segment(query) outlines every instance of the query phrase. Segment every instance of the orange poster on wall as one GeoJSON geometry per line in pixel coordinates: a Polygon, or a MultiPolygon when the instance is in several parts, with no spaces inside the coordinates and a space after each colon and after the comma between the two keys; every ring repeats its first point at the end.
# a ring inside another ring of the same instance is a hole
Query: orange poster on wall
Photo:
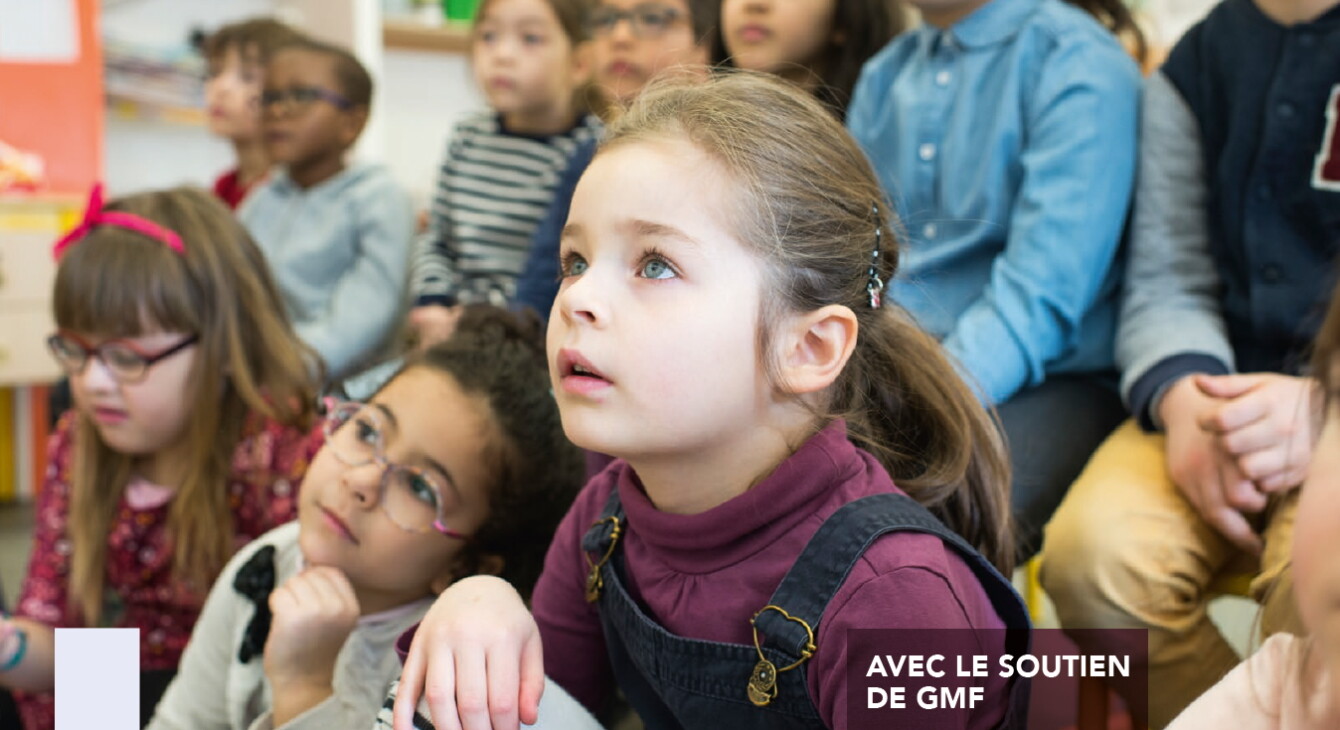
{"type": "Polygon", "coordinates": [[[9,146],[11,155],[34,154],[42,160],[43,192],[83,194],[101,176],[104,110],[100,32],[98,25],[98,0],[57,0],[34,3],[29,0],[0,0],[0,23],[8,24],[9,37],[0,29],[0,142],[9,146]],[[38,31],[35,36],[47,40],[58,49],[48,58],[36,61],[34,34],[16,34],[19,12],[25,25],[38,31]],[[69,43],[68,52],[61,52],[62,43],[69,43]],[[6,21],[7,9],[15,13],[6,21]],[[74,23],[77,27],[58,26],[74,23]]]}

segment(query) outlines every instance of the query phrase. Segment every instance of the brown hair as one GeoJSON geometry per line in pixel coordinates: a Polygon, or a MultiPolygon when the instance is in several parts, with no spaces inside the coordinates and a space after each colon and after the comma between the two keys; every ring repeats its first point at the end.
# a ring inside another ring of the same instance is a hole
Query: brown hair
{"type": "Polygon", "coordinates": [[[202,55],[212,64],[221,62],[224,55],[231,49],[236,49],[244,61],[260,64],[266,64],[277,50],[302,38],[300,32],[275,19],[262,17],[247,20],[223,26],[205,38],[202,45],[202,55]]]}
{"type": "Polygon", "coordinates": [[[334,75],[339,86],[338,91],[355,106],[370,106],[374,89],[374,83],[369,73],[353,53],[342,47],[307,37],[301,36],[278,49],[275,53],[293,50],[308,52],[329,58],[332,62],[334,75]]]}
{"type": "MultiPolygon", "coordinates": [[[[587,0],[543,0],[552,9],[564,34],[574,48],[587,39],[586,24],[586,16],[591,3],[587,0]]],[[[476,11],[475,22],[483,18],[489,7],[493,4],[494,0],[481,0],[476,11]]]]}
{"type": "Polygon", "coordinates": [[[893,215],[866,157],[837,120],[817,100],[788,83],[767,74],[737,71],[689,82],[668,78],[653,83],[610,128],[607,147],[649,139],[684,136],[732,175],[732,189],[738,190],[736,234],[763,260],[769,296],[762,303],[761,351],[770,352],[770,325],[787,312],[809,312],[828,305],[845,305],[855,314],[860,332],[851,359],[828,392],[816,423],[845,418],[851,440],[877,457],[898,485],[975,546],[1007,575],[1014,561],[1008,510],[1009,475],[996,425],[956,373],[938,342],[918,328],[904,311],[890,302],[871,309],[866,288],[873,252],[878,250],[877,273],[885,283],[895,277],[898,255],[893,215]]]}
{"type": "MultiPolygon", "coordinates": [[[[311,426],[315,399],[315,355],[297,340],[263,255],[228,209],[206,191],[186,187],[126,197],[109,203],[105,209],[129,212],[175,231],[184,242],[185,254],[178,254],[159,241],[119,227],[100,226],[66,250],[58,265],[54,291],[54,314],[59,328],[106,337],[132,337],[158,330],[197,334],[198,351],[189,382],[189,472],[177,487],[167,517],[167,533],[174,552],[173,570],[179,584],[192,591],[205,592],[235,548],[227,484],[245,421],[256,414],[300,429],[311,426]]],[[[91,625],[99,621],[102,607],[108,531],[130,473],[133,457],[108,448],[87,416],[79,415],[76,425],[69,525],[72,546],[70,583],[72,604],[91,625]]]]}
{"type": "Polygon", "coordinates": [[[503,558],[502,576],[527,599],[539,576],[552,535],[583,484],[584,470],[583,454],[565,437],[549,379],[542,323],[534,313],[514,314],[489,305],[466,305],[452,337],[410,360],[405,369],[424,368],[449,374],[466,394],[482,396],[489,404],[489,416],[502,438],[484,457],[494,462],[495,482],[490,489],[489,516],[463,550],[468,572],[473,573],[484,556],[493,555],[503,558]]]}
{"type": "Polygon", "coordinates": [[[1064,0],[1090,14],[1128,46],[1136,61],[1143,67],[1149,57],[1149,47],[1143,31],[1135,21],[1126,0],[1064,0]]]}
{"type": "MultiPolygon", "coordinates": [[[[577,52],[578,46],[588,39],[586,24],[586,18],[591,4],[589,0],[544,0],[554,13],[565,36],[569,42],[573,53],[577,52]]],[[[570,100],[575,117],[579,118],[590,111],[592,91],[583,83],[573,90],[570,100]]],[[[478,31],[479,23],[494,0],[482,0],[476,10],[474,31],[471,39],[472,47],[479,39],[478,31]]]]}
{"type": "MultiPolygon", "coordinates": [[[[840,120],[845,118],[846,109],[863,65],[907,26],[907,17],[899,0],[839,0],[834,6],[832,33],[841,37],[841,42],[830,42],[812,70],[820,83],[814,90],[814,95],[830,107],[840,120]]],[[[716,32],[718,47],[725,49],[725,40],[722,30],[716,32]]]]}

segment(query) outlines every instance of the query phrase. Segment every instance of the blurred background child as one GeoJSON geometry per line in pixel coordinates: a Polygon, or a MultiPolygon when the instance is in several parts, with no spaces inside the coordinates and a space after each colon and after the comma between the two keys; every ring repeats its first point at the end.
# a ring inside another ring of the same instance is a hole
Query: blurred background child
{"type": "Polygon", "coordinates": [[[233,148],[236,160],[235,167],[219,176],[214,183],[214,193],[232,209],[236,209],[252,187],[268,173],[270,164],[261,129],[261,110],[260,99],[266,66],[273,55],[280,47],[299,38],[298,32],[278,21],[268,18],[257,18],[223,26],[205,39],[202,51],[207,63],[207,74],[204,89],[208,125],[211,133],[228,141],[233,148]]]}
{"type": "MultiPolygon", "coordinates": [[[[1340,604],[1340,563],[1335,559],[1340,547],[1340,301],[1339,287],[1317,337],[1311,368],[1324,394],[1323,423],[1300,495],[1291,548],[1292,591],[1307,637],[1283,631],[1272,635],[1247,659],[1188,707],[1169,725],[1170,730],[1208,730],[1231,727],[1247,730],[1323,730],[1340,726],[1340,604]]],[[[1286,584],[1276,584],[1275,589],[1289,589],[1286,584]]]]}
{"type": "Polygon", "coordinates": [[[455,128],[440,171],[428,229],[417,246],[412,276],[413,307],[408,321],[421,347],[449,336],[461,304],[483,302],[504,305],[514,296],[516,281],[526,259],[537,223],[551,204],[560,173],[575,148],[596,136],[602,126],[598,118],[587,112],[586,97],[580,91],[589,78],[589,64],[582,46],[585,35],[583,0],[483,0],[474,23],[471,52],[474,75],[491,108],[462,120],[455,128]]]}
{"type": "MultiPolygon", "coordinates": [[[[1140,163],[1116,352],[1132,417],[1099,446],[1048,526],[1040,576],[1064,628],[1143,628],[1149,635],[1149,725],[1162,728],[1241,660],[1206,610],[1220,576],[1250,577],[1250,596],[1262,603],[1261,634],[1299,630],[1287,566],[1299,493],[1310,460],[1319,392],[1305,365],[1335,280],[1340,244],[1340,99],[1340,3],[1335,0],[1224,0],[1180,39],[1161,68],[1146,80],[1142,106],[1140,163]]],[[[1084,650],[1098,653],[1099,631],[1075,636],[1084,650]]]]}
{"type": "Polygon", "coordinates": [[[844,118],[857,79],[864,63],[906,28],[906,13],[902,3],[895,0],[723,0],[720,33],[728,59],[735,67],[777,74],[805,88],[831,107],[840,119],[844,118]]]}
{"type": "Polygon", "coordinates": [[[151,730],[244,730],[254,728],[371,728],[387,686],[400,669],[393,642],[430,606],[432,597],[459,578],[478,573],[504,576],[522,587],[535,582],[550,537],[581,485],[581,455],[565,438],[549,385],[539,324],[487,306],[467,308],[452,338],[416,356],[365,405],[346,403],[335,407],[325,424],[325,444],[313,459],[300,492],[297,521],[270,531],[236,556],[215,585],[182,660],[181,669],[150,724],[151,730]],[[255,626],[267,616],[268,634],[255,626]]]}
{"type": "Polygon", "coordinates": [[[296,341],[261,253],[222,203],[203,190],[177,189],[132,196],[103,206],[96,189],[83,223],[58,244],[59,264],[53,296],[58,330],[48,342],[69,377],[76,407],[59,421],[48,446],[49,468],[36,507],[34,543],[27,575],[10,626],[24,635],[25,653],[4,663],[0,684],[17,690],[26,730],[51,730],[54,627],[131,627],[140,629],[141,710],[147,718],[175,670],[210,584],[240,545],[295,516],[298,485],[318,441],[310,437],[316,399],[309,352],[296,341]]]}
{"type": "MultiPolygon", "coordinates": [[[[609,99],[607,114],[613,118],[640,93],[647,82],[660,72],[673,67],[701,67],[720,61],[721,54],[716,26],[720,15],[720,0],[597,0],[590,10],[586,21],[589,28],[594,87],[609,99]]],[[[567,161],[554,191],[552,204],[536,228],[524,268],[517,281],[514,307],[529,307],[547,319],[559,286],[559,242],[576,184],[594,156],[597,142],[594,138],[578,146],[567,161]]]]}
{"type": "Polygon", "coordinates": [[[920,325],[940,340],[985,407],[997,408],[1010,451],[1019,558],[1027,559],[1041,547],[1041,530],[1094,449],[1125,416],[1113,363],[1113,336],[1121,271],[1117,257],[1134,181],[1140,72],[1116,34],[1138,31],[1122,0],[911,0],[924,23],[894,40],[865,65],[848,110],[847,125],[869,156],[909,233],[899,278],[889,283],[889,295],[912,313],[920,325]]]}
{"type": "Polygon", "coordinates": [[[413,222],[410,200],[383,165],[346,162],[345,157],[367,122],[373,90],[372,80],[360,62],[346,50],[311,40],[300,40],[285,47],[273,57],[267,70],[261,99],[266,150],[279,167],[248,199],[238,214],[268,259],[299,337],[321,355],[327,380],[337,380],[385,354],[402,315],[413,222]]]}

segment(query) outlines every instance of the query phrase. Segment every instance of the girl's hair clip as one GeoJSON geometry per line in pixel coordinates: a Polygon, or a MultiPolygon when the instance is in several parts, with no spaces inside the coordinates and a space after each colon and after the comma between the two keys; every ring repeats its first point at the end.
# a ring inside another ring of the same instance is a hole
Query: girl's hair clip
{"type": "Polygon", "coordinates": [[[184,244],[177,233],[150,220],[128,213],[103,210],[103,184],[97,183],[92,187],[88,204],[81,222],[73,229],[60,238],[53,247],[53,255],[56,259],[60,258],[65,249],[87,236],[95,227],[107,225],[122,228],[161,242],[179,255],[185,256],[184,244]]]}
{"type": "Polygon", "coordinates": [[[882,226],[879,220],[879,211],[877,203],[872,203],[872,214],[876,222],[875,239],[875,244],[872,252],[872,256],[868,271],[868,280],[866,288],[870,309],[876,309],[881,308],[884,283],[878,273],[877,267],[882,243],[882,226]]]}

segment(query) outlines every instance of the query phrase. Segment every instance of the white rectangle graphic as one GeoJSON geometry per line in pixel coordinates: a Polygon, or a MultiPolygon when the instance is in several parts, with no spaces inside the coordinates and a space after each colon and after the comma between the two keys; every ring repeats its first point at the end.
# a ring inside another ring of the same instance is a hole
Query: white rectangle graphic
{"type": "Polygon", "coordinates": [[[56,628],[55,634],[55,730],[86,730],[91,727],[106,730],[139,730],[140,651],[139,628],[70,629],[56,628]]]}

